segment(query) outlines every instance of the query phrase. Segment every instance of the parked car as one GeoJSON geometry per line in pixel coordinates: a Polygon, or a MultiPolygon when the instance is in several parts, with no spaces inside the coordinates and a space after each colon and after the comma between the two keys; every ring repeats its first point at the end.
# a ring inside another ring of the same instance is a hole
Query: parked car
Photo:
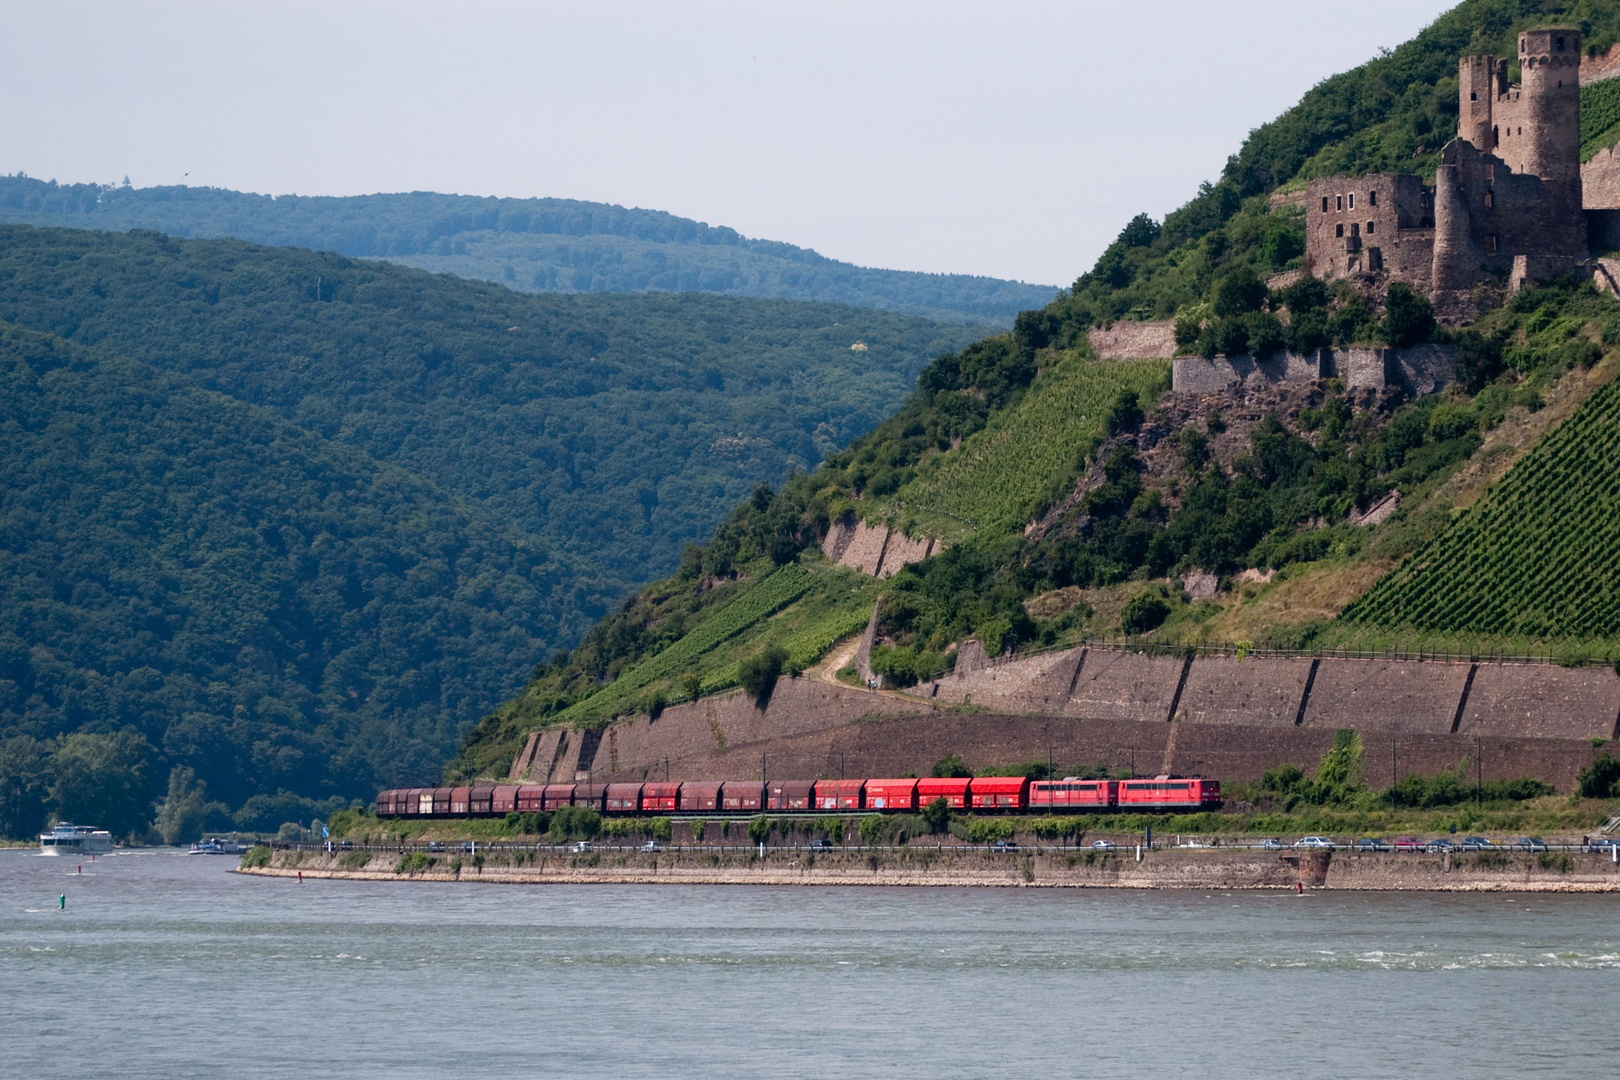
{"type": "Polygon", "coordinates": [[[1094,851],[1111,852],[1117,850],[1117,846],[1115,842],[1104,839],[1099,839],[1092,842],[1090,846],[1094,851]]]}
{"type": "Polygon", "coordinates": [[[992,846],[991,851],[999,853],[1012,853],[1020,850],[1019,846],[1016,842],[1010,841],[996,841],[992,846]]]}
{"type": "Polygon", "coordinates": [[[475,850],[475,844],[471,841],[464,841],[460,846],[460,851],[463,853],[473,853],[475,850]]]}
{"type": "Polygon", "coordinates": [[[1596,852],[1607,852],[1616,847],[1620,847],[1620,839],[1608,837],[1599,836],[1589,838],[1586,845],[1589,851],[1596,852]]]}
{"type": "Polygon", "coordinates": [[[1445,853],[1452,852],[1457,850],[1457,845],[1447,839],[1441,838],[1429,842],[1425,845],[1423,850],[1429,853],[1445,853]]]}
{"type": "Polygon", "coordinates": [[[354,845],[352,841],[348,840],[343,840],[339,845],[339,849],[343,851],[350,851],[354,849],[354,845]]]}
{"type": "Polygon", "coordinates": [[[836,849],[834,844],[829,839],[823,838],[813,840],[809,846],[812,852],[829,852],[836,849]]]}
{"type": "Polygon", "coordinates": [[[649,840],[641,846],[641,851],[648,853],[658,853],[663,851],[662,846],[657,841],[649,840]]]}
{"type": "Polygon", "coordinates": [[[1393,846],[1395,851],[1422,851],[1426,845],[1420,838],[1413,836],[1399,836],[1394,839],[1393,846]]]}
{"type": "Polygon", "coordinates": [[[1460,846],[1463,851],[1478,851],[1495,850],[1497,846],[1487,838],[1480,836],[1469,836],[1464,839],[1460,846]]]}
{"type": "Polygon", "coordinates": [[[1549,849],[1547,845],[1541,838],[1524,836],[1516,839],[1513,844],[1514,849],[1530,852],[1545,852],[1549,849]]]}
{"type": "Polygon", "coordinates": [[[1283,850],[1285,846],[1279,839],[1273,838],[1265,838],[1260,841],[1258,846],[1264,850],[1283,850]]]}
{"type": "Polygon", "coordinates": [[[571,848],[572,853],[587,853],[593,850],[592,842],[588,840],[581,840],[574,843],[571,848]]]}
{"type": "Polygon", "coordinates": [[[1353,849],[1359,852],[1386,852],[1391,850],[1390,845],[1381,838],[1362,838],[1356,842],[1353,849]]]}
{"type": "Polygon", "coordinates": [[[427,846],[427,850],[430,852],[443,852],[445,848],[442,842],[436,841],[432,841],[427,846]]]}
{"type": "Polygon", "coordinates": [[[1292,845],[1296,849],[1334,850],[1336,846],[1330,837],[1314,836],[1302,837],[1292,845]]]}

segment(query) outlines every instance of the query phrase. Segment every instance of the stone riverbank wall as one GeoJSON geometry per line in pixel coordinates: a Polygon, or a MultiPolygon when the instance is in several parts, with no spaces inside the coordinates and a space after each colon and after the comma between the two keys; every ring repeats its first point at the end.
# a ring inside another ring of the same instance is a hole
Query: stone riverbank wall
{"type": "Polygon", "coordinates": [[[1049,848],[1008,853],[919,842],[910,846],[820,853],[768,848],[763,859],[747,847],[649,854],[629,850],[525,854],[521,860],[497,851],[478,864],[438,855],[430,868],[405,875],[394,872],[402,856],[379,852],[363,865],[341,866],[341,857],[278,851],[270,866],[239,871],[266,877],[405,881],[567,884],[641,884],[864,885],[1190,889],[1338,889],[1391,891],[1620,891],[1620,868],[1605,855],[1561,851],[1545,857],[1515,853],[1457,854],[1267,852],[1254,849],[1158,849],[1137,861],[1134,850],[1122,846],[1114,853],[1049,848]]]}
{"type": "Polygon", "coordinates": [[[940,758],[959,753],[976,770],[1050,759],[1059,765],[1127,768],[1144,775],[1169,772],[1247,781],[1286,761],[1311,771],[1342,728],[1361,732],[1368,784],[1381,788],[1410,773],[1429,775],[1460,767],[1486,780],[1533,776],[1567,792],[1598,751],[1593,742],[1620,735],[1620,680],[1610,668],[1562,668],[1557,665],[1269,657],[1177,656],[1084,647],[985,666],[920,686],[905,694],[880,693],[807,679],[782,679],[763,703],[739,691],[667,708],[656,720],[642,715],[587,732],[551,730],[534,735],[514,764],[512,779],[532,781],[797,778],[927,775],[940,758]]]}

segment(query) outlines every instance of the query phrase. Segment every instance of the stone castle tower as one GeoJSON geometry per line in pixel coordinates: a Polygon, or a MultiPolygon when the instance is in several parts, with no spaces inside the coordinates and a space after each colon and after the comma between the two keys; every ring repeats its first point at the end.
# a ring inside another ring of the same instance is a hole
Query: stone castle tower
{"type": "Polygon", "coordinates": [[[1439,306],[1459,305],[1477,284],[1504,279],[1512,286],[1579,270],[1588,260],[1588,214],[1583,202],[1583,170],[1580,158],[1580,33],[1572,28],[1552,27],[1521,32],[1518,43],[1519,84],[1509,84],[1509,61],[1491,56],[1464,56],[1459,63],[1459,116],[1457,136],[1445,146],[1432,188],[1415,176],[1390,174],[1316,179],[1307,187],[1307,271],[1325,279],[1381,274],[1429,290],[1439,306]]]}

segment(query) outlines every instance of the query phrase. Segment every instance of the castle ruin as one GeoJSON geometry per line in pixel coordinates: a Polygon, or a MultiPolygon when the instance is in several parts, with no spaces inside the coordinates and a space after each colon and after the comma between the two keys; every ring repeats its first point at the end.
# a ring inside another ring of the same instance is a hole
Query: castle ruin
{"type": "MultiPolygon", "coordinates": [[[[1609,245],[1620,197],[1620,161],[1611,153],[1598,155],[1584,168],[1580,160],[1581,41],[1577,29],[1555,27],[1521,32],[1518,43],[1519,84],[1509,84],[1509,60],[1487,56],[1465,56],[1459,62],[1459,123],[1456,137],[1444,147],[1433,186],[1414,175],[1381,174],[1313,179],[1306,190],[1307,240],[1305,271],[1324,280],[1385,276],[1427,291],[1441,310],[1463,311],[1475,286],[1504,279],[1511,288],[1564,274],[1593,272],[1589,248],[1609,245]]],[[[1595,78],[1615,74],[1592,65],[1595,78]]]]}

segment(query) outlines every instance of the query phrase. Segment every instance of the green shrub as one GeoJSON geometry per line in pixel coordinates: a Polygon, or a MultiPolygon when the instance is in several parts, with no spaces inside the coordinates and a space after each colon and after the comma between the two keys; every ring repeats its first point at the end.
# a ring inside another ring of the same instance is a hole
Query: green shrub
{"type": "Polygon", "coordinates": [[[432,868],[436,860],[421,852],[413,852],[401,858],[395,868],[395,874],[414,874],[427,871],[432,868]]]}
{"type": "Polygon", "coordinates": [[[872,814],[861,819],[859,830],[863,844],[867,846],[876,846],[882,838],[885,830],[885,820],[881,815],[872,814]]]}
{"type": "Polygon", "coordinates": [[[1609,798],[1620,794],[1620,761],[1605,752],[1599,754],[1587,768],[1581,771],[1578,777],[1581,795],[1588,798],[1609,798]]]}
{"type": "Polygon", "coordinates": [[[960,754],[952,753],[938,760],[933,767],[931,775],[936,778],[969,778],[974,775],[960,754]]]}
{"type": "Polygon", "coordinates": [[[599,835],[602,829],[602,816],[597,810],[587,807],[563,806],[553,813],[548,834],[555,844],[566,840],[593,839],[599,835]]]}
{"type": "Polygon", "coordinates": [[[738,675],[739,682],[746,692],[757,699],[767,696],[777,681],[789,659],[787,651],[779,646],[771,646],[760,652],[746,658],[739,664],[738,675]]]}
{"type": "Polygon", "coordinates": [[[994,819],[976,819],[969,822],[968,829],[968,840],[976,844],[983,844],[1010,839],[1014,833],[1014,825],[1010,820],[998,818],[994,819]]]}
{"type": "Polygon", "coordinates": [[[766,815],[762,814],[751,819],[748,826],[747,833],[749,839],[752,844],[759,845],[765,843],[770,837],[772,829],[772,822],[766,815]]]}
{"type": "Polygon", "coordinates": [[[1150,632],[1163,624],[1170,612],[1170,604],[1156,592],[1150,590],[1136,593],[1125,603],[1121,616],[1121,627],[1124,633],[1134,635],[1150,632]]]}
{"type": "Polygon", "coordinates": [[[266,844],[257,844],[248,850],[241,858],[240,867],[249,869],[266,867],[271,863],[272,849],[266,844]]]}
{"type": "Polygon", "coordinates": [[[943,834],[950,825],[952,814],[949,805],[944,797],[939,797],[927,804],[922,810],[921,815],[930,832],[935,835],[943,834]]]}
{"type": "Polygon", "coordinates": [[[371,852],[362,850],[356,850],[344,854],[339,861],[339,868],[345,870],[358,870],[364,868],[371,860],[371,852]]]}

